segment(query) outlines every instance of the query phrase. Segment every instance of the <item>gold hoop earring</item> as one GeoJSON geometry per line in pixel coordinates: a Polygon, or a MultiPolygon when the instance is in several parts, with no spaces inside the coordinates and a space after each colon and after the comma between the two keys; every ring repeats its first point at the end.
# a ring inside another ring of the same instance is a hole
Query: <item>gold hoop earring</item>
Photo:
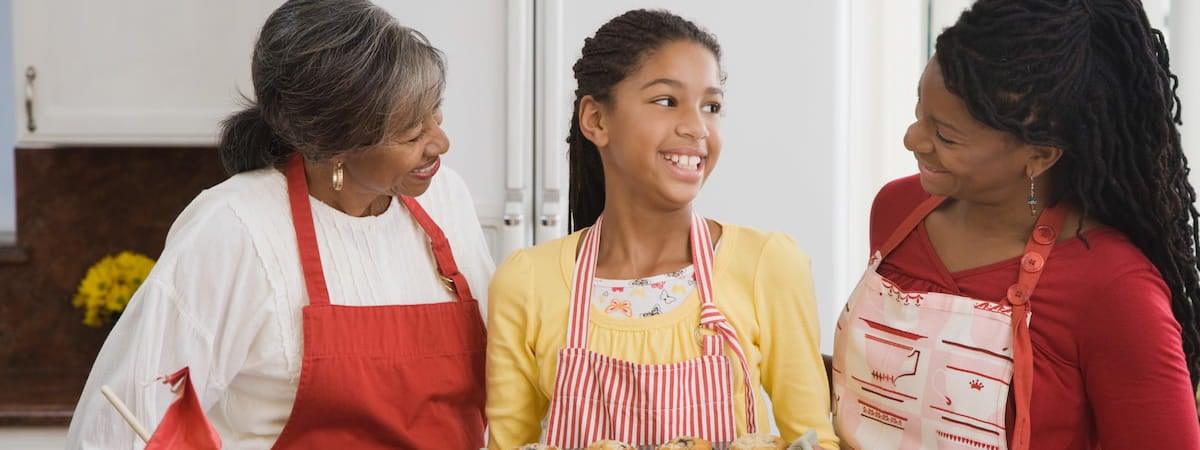
{"type": "Polygon", "coordinates": [[[332,186],[335,191],[339,191],[343,189],[344,177],[343,162],[338,161],[334,170],[332,174],[332,186]]]}
{"type": "Polygon", "coordinates": [[[1031,216],[1037,216],[1036,206],[1038,203],[1036,197],[1035,188],[1034,177],[1030,176],[1030,190],[1028,199],[1027,204],[1029,205],[1031,216]]]}

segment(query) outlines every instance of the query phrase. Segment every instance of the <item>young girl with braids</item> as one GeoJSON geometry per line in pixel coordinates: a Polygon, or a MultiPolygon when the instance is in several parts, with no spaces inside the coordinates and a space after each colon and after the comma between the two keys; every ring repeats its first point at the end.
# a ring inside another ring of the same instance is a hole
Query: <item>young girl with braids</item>
{"type": "Polygon", "coordinates": [[[723,94],[719,47],[714,37],[688,21],[664,11],[634,10],[612,19],[586,40],[574,70],[577,86],[569,141],[571,235],[511,255],[499,268],[490,289],[486,412],[492,449],[508,449],[540,439],[559,448],[581,448],[605,438],[636,445],[658,445],[679,436],[692,436],[725,443],[745,433],[770,431],[761,391],[770,394],[779,431],[789,441],[814,428],[824,448],[838,448],[828,417],[829,397],[818,344],[818,324],[808,259],[788,236],[701,218],[691,205],[722,151],[720,128],[723,94]]]}
{"type": "Polygon", "coordinates": [[[903,140],[915,157],[920,174],[891,182],[876,195],[871,218],[872,261],[839,320],[834,352],[834,422],[843,441],[854,448],[943,448],[946,444],[997,449],[1200,448],[1200,431],[1192,393],[1200,370],[1195,196],[1178,133],[1179,104],[1162,34],[1150,26],[1138,0],[979,0],[940,36],[919,83],[915,120],[903,140]]]}

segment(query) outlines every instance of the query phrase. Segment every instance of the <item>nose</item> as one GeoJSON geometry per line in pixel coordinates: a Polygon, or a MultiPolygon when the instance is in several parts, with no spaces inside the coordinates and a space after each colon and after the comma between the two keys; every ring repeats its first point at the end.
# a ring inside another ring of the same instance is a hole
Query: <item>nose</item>
{"type": "Polygon", "coordinates": [[[914,121],[907,129],[903,138],[903,145],[909,150],[915,153],[927,153],[933,151],[932,144],[926,134],[920,121],[914,121]]]}
{"type": "Polygon", "coordinates": [[[429,124],[431,135],[424,149],[424,154],[428,157],[435,157],[447,153],[450,147],[450,142],[448,137],[440,126],[440,121],[434,121],[429,124]]]}
{"type": "Polygon", "coordinates": [[[692,110],[689,108],[679,108],[682,116],[676,128],[676,133],[681,136],[687,137],[697,141],[706,139],[709,135],[709,131],[703,116],[699,110],[692,110]]]}

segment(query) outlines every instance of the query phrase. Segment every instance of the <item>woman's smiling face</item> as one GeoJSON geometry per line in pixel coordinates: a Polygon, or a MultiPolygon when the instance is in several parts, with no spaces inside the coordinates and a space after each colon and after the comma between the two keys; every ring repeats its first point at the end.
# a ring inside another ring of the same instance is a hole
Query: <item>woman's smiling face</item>
{"type": "Polygon", "coordinates": [[[921,77],[918,89],[918,101],[915,109],[916,121],[909,126],[904,137],[904,146],[913,153],[917,161],[923,188],[931,194],[973,201],[994,202],[1020,198],[1028,193],[1029,179],[1028,167],[1035,148],[1024,143],[1013,134],[989,127],[973,118],[962,99],[947,90],[938,62],[934,57],[928,63],[921,77]]]}
{"type": "Polygon", "coordinates": [[[424,194],[440,167],[440,156],[448,151],[450,143],[441,126],[443,117],[440,107],[414,128],[396,132],[381,143],[358,151],[346,152],[344,162],[345,188],[364,193],[392,196],[402,195],[413,197],[424,194]]]}

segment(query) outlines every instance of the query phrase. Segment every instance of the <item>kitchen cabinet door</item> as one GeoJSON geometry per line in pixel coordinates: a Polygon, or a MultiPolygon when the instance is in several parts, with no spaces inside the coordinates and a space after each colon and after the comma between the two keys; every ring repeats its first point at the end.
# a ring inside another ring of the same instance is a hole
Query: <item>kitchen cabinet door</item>
{"type": "MultiPolygon", "coordinates": [[[[259,28],[281,0],[117,0],[102,2],[79,0],[13,0],[14,76],[18,146],[101,145],[216,145],[221,120],[240,107],[244,95],[252,96],[249,70],[252,50],[259,28]]],[[[497,261],[512,250],[529,245],[532,234],[530,223],[532,162],[532,60],[533,8],[530,0],[491,1],[451,0],[441,1],[379,0],[401,23],[421,31],[447,56],[448,68],[444,105],[446,130],[453,143],[446,162],[468,180],[484,230],[497,261]]]]}
{"type": "Polygon", "coordinates": [[[254,38],[265,17],[279,4],[279,0],[113,0],[101,2],[82,0],[13,0],[12,5],[13,33],[13,75],[18,147],[79,144],[96,145],[215,145],[218,122],[237,107],[241,92],[250,93],[249,64],[254,38]]]}

